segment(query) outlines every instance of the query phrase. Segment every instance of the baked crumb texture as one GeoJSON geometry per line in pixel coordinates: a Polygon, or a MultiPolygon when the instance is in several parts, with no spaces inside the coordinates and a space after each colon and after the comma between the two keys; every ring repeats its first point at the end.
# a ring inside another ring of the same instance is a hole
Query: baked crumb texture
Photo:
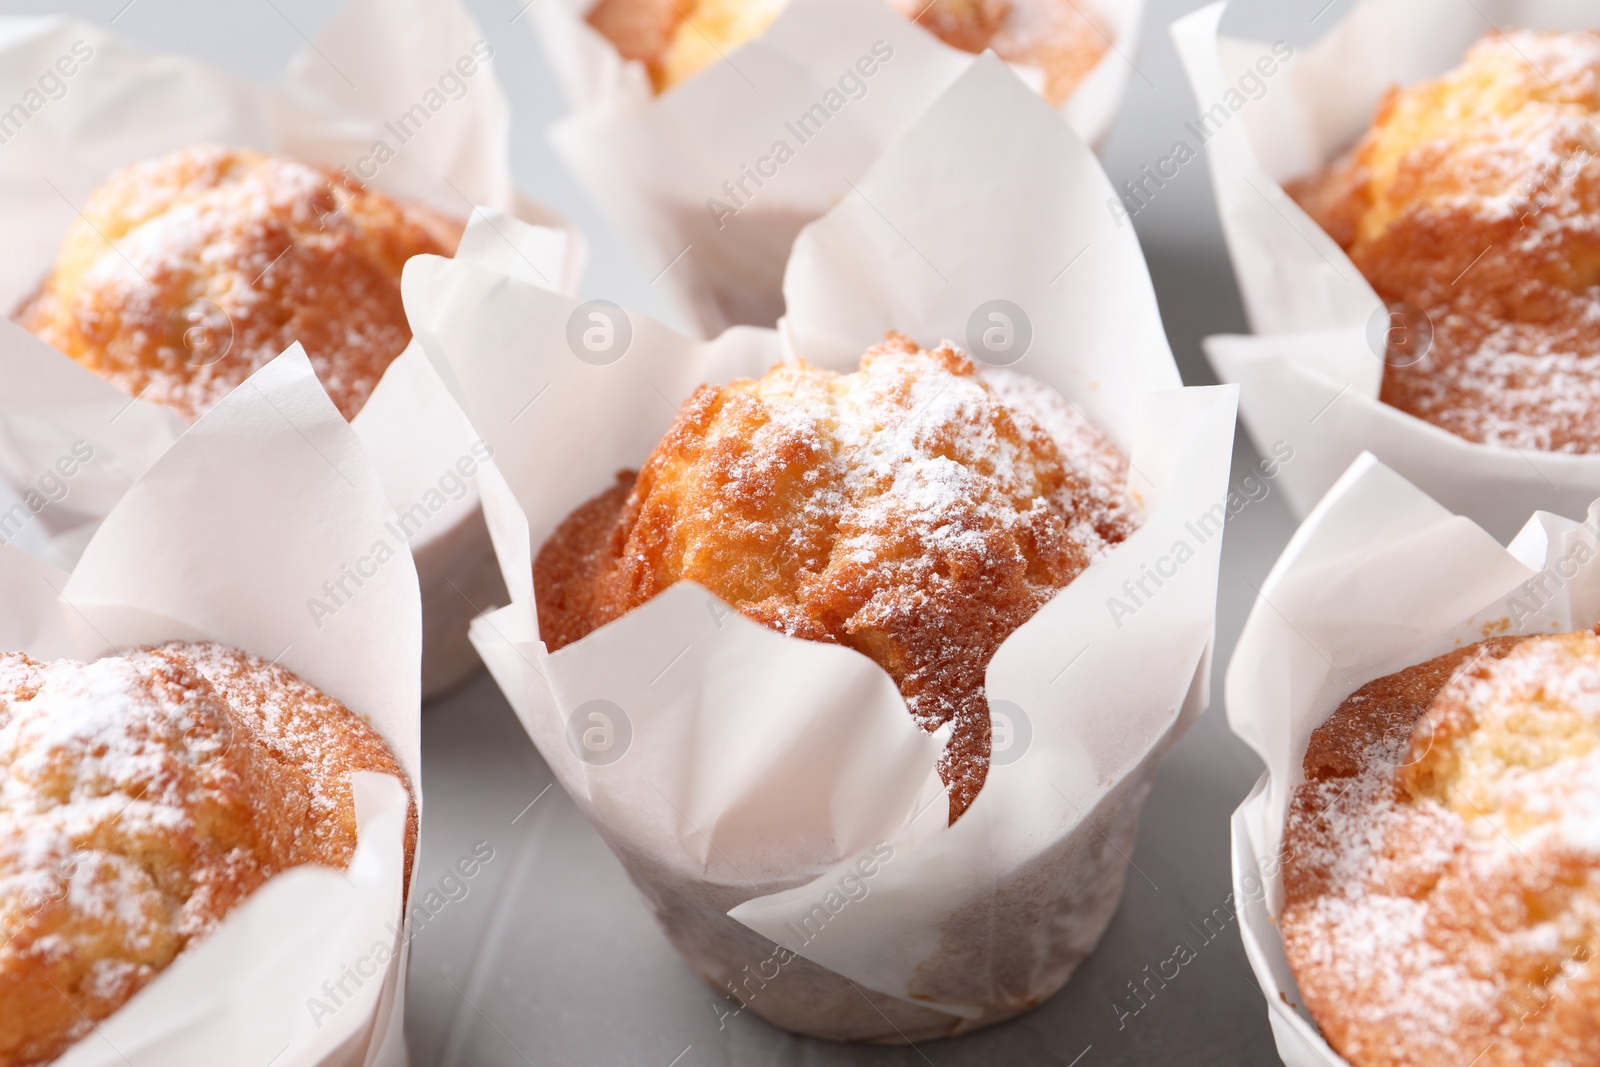
{"type": "Polygon", "coordinates": [[[681,579],[697,581],[753,620],[795,637],[844,644],[874,659],[895,679],[917,723],[930,732],[949,722],[954,732],[939,769],[950,790],[952,822],[973,801],[987,774],[991,738],[984,669],[1002,641],[1093,560],[1130,534],[1134,526],[1123,458],[1059,393],[1015,373],[981,376],[969,357],[947,344],[927,351],[900,335],[866,352],[856,373],[839,374],[798,363],[779,364],[761,378],[699,388],[638,474],[622,471],[613,487],[574,511],[541,549],[533,567],[541,634],[553,652],[643,603],[681,579]]]}
{"type": "MultiPolygon", "coordinates": [[[[382,738],[351,711],[281,667],[228,647],[206,643],[173,643],[86,663],[38,662],[18,653],[0,653],[0,969],[0,1066],[15,1067],[51,1061],[124,1003],[273,875],[304,863],[346,868],[358,841],[350,775],[366,769],[408,780],[382,738]]],[[[407,872],[415,846],[416,812],[413,804],[406,845],[407,872]]]]}
{"type": "Polygon", "coordinates": [[[201,145],[122,169],[90,196],[66,235],[54,269],[16,315],[23,326],[128,393],[169,407],[192,421],[295,341],[301,342],[323,384],[346,419],[355,416],[411,337],[399,289],[404,261],[420,253],[452,255],[462,227],[417,205],[401,203],[358,185],[338,171],[248,151],[201,145]]]}
{"type": "Polygon", "coordinates": [[[1470,51],[1462,65],[1436,80],[1388,93],[1368,134],[1324,172],[1290,184],[1289,193],[1347,252],[1381,297],[1392,306],[1406,303],[1412,329],[1425,313],[1433,328],[1432,350],[1410,366],[1385,366],[1381,400],[1473,442],[1544,451],[1580,453],[1600,451],[1600,126],[1600,32],[1513,32],[1489,34],[1470,51]]]}
{"type": "MultiPolygon", "coordinates": [[[[1110,30],[1087,1],[1050,0],[889,0],[890,6],[956,48],[976,54],[991,48],[1004,60],[1038,68],[1045,73],[1045,98],[1059,107],[1109,49],[1110,30]]],[[[625,58],[644,62],[659,93],[668,90],[765,31],[784,9],[787,0],[601,0],[589,12],[588,21],[611,41],[625,58]]]]}
{"type": "Polygon", "coordinates": [[[1305,1002],[1331,1045],[1356,1067],[1491,1067],[1600,1064],[1600,929],[1600,636],[1586,632],[1488,640],[1371,682],[1350,696],[1312,737],[1286,826],[1282,937],[1305,1002]]]}

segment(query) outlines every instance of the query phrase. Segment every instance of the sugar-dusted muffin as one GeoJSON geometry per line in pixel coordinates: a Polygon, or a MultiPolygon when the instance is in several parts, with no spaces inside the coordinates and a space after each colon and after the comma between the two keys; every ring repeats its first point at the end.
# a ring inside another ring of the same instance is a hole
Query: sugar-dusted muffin
{"type": "Polygon", "coordinates": [[[1127,537],[1136,524],[1122,456],[1061,396],[1015,373],[981,375],[968,357],[947,343],[931,351],[895,334],[865,354],[856,373],[839,374],[798,363],[779,364],[761,378],[699,388],[637,475],[624,471],[614,486],[575,510],[542,547],[533,566],[541,636],[554,651],[615,619],[681,580],[697,581],[750,618],[795,637],[844,644],[874,659],[895,679],[917,724],[931,732],[948,723],[954,731],[940,765],[955,820],[975,798],[988,772],[991,739],[984,669],[1002,641],[1100,554],[1127,537]]]}
{"type": "Polygon", "coordinates": [[[1401,307],[1399,324],[1412,338],[1411,350],[1387,361],[1381,392],[1383,401],[1472,441],[1556,452],[1600,452],[1600,126],[1600,32],[1515,32],[1489,34],[1469,52],[1463,64],[1436,80],[1388,93],[1369,132],[1327,171],[1292,184],[1289,192],[1344,248],[1384,301],[1401,307]],[[1428,322],[1433,332],[1431,350],[1418,362],[1413,358],[1428,322]]]}
{"type": "Polygon", "coordinates": [[[360,410],[386,369],[411,339],[400,293],[401,266],[414,254],[453,254],[462,227],[419,205],[403,203],[362,187],[338,171],[246,150],[201,145],[126,167],[90,196],[64,239],[55,267],[17,315],[23,326],[131,394],[170,407],[192,421],[296,340],[302,343],[326,389],[347,419],[360,410]]]}
{"type": "MultiPolygon", "coordinates": [[[[50,1062],[136,993],[273,875],[301,864],[347,867],[357,842],[351,775],[369,770],[408,780],[383,739],[354,713],[283,668],[223,645],[175,642],[89,662],[38,662],[15,652],[0,655],[0,1067],[50,1062]]],[[[416,842],[415,806],[405,846],[408,871],[416,842]]]]}
{"type": "MultiPolygon", "coordinates": [[[[1045,75],[1044,94],[1052,104],[1061,105],[1109,49],[1110,33],[1089,3],[1070,0],[888,0],[890,6],[955,47],[975,54],[991,48],[1004,60],[1039,68],[1045,75]]],[[[589,11],[588,21],[613,42],[624,57],[645,63],[658,92],[669,89],[765,31],[786,6],[786,0],[601,0],[589,11]]]]}
{"type": "Polygon", "coordinates": [[[1350,696],[1312,737],[1286,828],[1281,936],[1306,1004],[1330,1043],[1355,1067],[1493,1067],[1600,1064],[1600,861],[1600,636],[1585,632],[1483,641],[1369,683],[1350,696]]]}

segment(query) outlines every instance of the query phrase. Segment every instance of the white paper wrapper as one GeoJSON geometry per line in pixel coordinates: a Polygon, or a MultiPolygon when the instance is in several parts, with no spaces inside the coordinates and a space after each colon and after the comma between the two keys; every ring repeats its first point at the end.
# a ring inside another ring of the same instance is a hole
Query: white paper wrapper
{"type": "Polygon", "coordinates": [[[1302,762],[1311,735],[1352,691],[1372,680],[1496,633],[1566,632],[1600,623],[1600,563],[1574,549],[1580,541],[1592,547],[1600,520],[1600,500],[1589,507],[1586,524],[1544,512],[1534,514],[1507,549],[1466,518],[1452,513],[1367,453],[1356,461],[1301,526],[1265,581],[1228,668],[1226,692],[1230,725],[1267,763],[1267,772],[1233,818],[1234,895],[1248,957],[1264,992],[1280,1054],[1288,1067],[1346,1067],[1307,1016],[1274,922],[1282,903],[1281,856],[1284,819],[1293,788],[1303,780],[1302,762]],[[1559,562],[1560,582],[1541,581],[1537,597],[1527,596],[1522,584],[1559,562]]]}
{"type": "Polygon", "coordinates": [[[408,265],[403,289],[417,338],[496,454],[484,502],[513,603],[473,624],[477,646],[554,772],[621,857],[675,943],[715,990],[732,995],[782,1027],[833,1038],[893,1042],[956,1033],[1023,1012],[1056,991],[1097,941],[1119,897],[1140,806],[1162,751],[1205,704],[1221,530],[1199,537],[1193,524],[1221,514],[1231,451],[1233,389],[1181,389],[1137,242],[1102,211],[1110,187],[1088,146],[992,55],[976,61],[858,183],[862,192],[801,233],[784,285],[790,312],[780,332],[737,327],[711,342],[693,342],[639,316],[614,315],[632,342],[604,365],[575,357],[568,330],[592,323],[589,306],[467,263],[420,256],[408,265]],[[1133,537],[1087,570],[1002,645],[988,670],[988,696],[1016,710],[981,794],[953,828],[934,767],[942,742],[918,730],[886,673],[851,649],[789,638],[747,620],[688,582],[551,656],[540,641],[530,573],[533,553],[572,509],[645,459],[696,386],[760,373],[786,354],[845,371],[891,327],[929,343],[966,335],[972,312],[1004,293],[1033,338],[1015,369],[1049,383],[1080,406],[1131,460],[1145,523],[1133,537]],[[1168,566],[1180,541],[1187,559],[1134,615],[1115,620],[1108,604],[1144,566],[1168,566]],[[891,227],[870,204],[895,204],[891,227]],[[795,930],[822,922],[802,944],[795,930]],[[993,152],[969,151],[982,136],[993,152]]]}
{"type": "MultiPolygon", "coordinates": [[[[219,641],[279,662],[362,715],[382,734],[410,778],[420,812],[420,614],[415,568],[403,542],[388,529],[392,517],[383,487],[358,439],[323,391],[297,345],[216,406],[157,458],[110,511],[70,575],[10,546],[0,546],[0,647],[44,658],[92,659],[119,649],[175,639],[219,641]],[[381,540],[394,552],[335,613],[317,619],[306,601],[381,540]]],[[[406,1064],[401,1026],[406,951],[401,936],[407,796],[403,786],[387,775],[363,774],[355,781],[359,844],[347,872],[301,867],[269,881],[221,925],[58,1061],[63,1066],[195,1067],[257,1061],[292,1067],[406,1064]],[[362,959],[373,972],[332,1015],[309,1011],[308,1000],[362,959]],[[388,964],[379,968],[371,955],[380,944],[388,964]]]]}
{"type": "MultiPolygon", "coordinates": [[[[1554,29],[1592,28],[1600,24],[1593,5],[1572,0],[1505,0],[1475,8],[1448,0],[1417,0],[1400,5],[1377,0],[1362,0],[1314,46],[1301,48],[1266,81],[1266,91],[1217,124],[1205,145],[1222,224],[1254,337],[1213,336],[1204,345],[1220,379],[1241,384],[1241,416],[1258,447],[1279,440],[1293,441],[1299,461],[1284,470],[1281,482],[1293,512],[1304,517],[1360,452],[1367,449],[1450,508],[1468,516],[1502,539],[1512,535],[1531,511],[1541,508],[1577,515],[1600,493],[1600,456],[1541,453],[1469,442],[1377,400],[1384,366],[1367,331],[1382,302],[1346,254],[1283,190],[1284,181],[1318,171],[1369,128],[1382,94],[1394,84],[1411,85],[1457,66],[1473,43],[1497,26],[1554,29]]],[[[1174,23],[1171,30],[1203,114],[1225,103],[1247,69],[1272,52],[1271,44],[1217,36],[1225,4],[1216,3],[1174,23]]]]}
{"type": "MultiPolygon", "coordinates": [[[[514,255],[541,285],[573,291],[582,254],[575,235],[561,229],[530,237],[518,220],[560,228],[560,219],[519,196],[512,184],[507,153],[508,107],[477,27],[454,0],[351,0],[314,44],[300,53],[277,88],[262,91],[191,59],[136,51],[96,24],[56,19],[0,19],[0,99],[26,101],[29,90],[43,103],[20,124],[0,122],[0,224],[8,235],[8,253],[0,262],[0,311],[8,311],[34,290],[53,265],[61,240],[86,197],[119,167],[200,142],[252,147],[341,168],[386,193],[427,203],[450,217],[472,218],[479,231],[466,245],[498,262],[514,255]],[[54,99],[40,92],[41,76],[48,73],[62,89],[54,99]],[[379,166],[375,147],[381,140],[394,154],[379,166]],[[463,56],[475,73],[461,75],[463,56]]],[[[478,664],[466,637],[466,622],[480,609],[504,599],[471,479],[459,495],[438,490],[476,440],[424,360],[409,352],[397,359],[353,425],[371,453],[397,515],[422,505],[427,514],[413,536],[429,629],[424,665],[430,693],[457,681],[478,664]]],[[[60,566],[70,566],[98,521],[126,488],[181,433],[184,423],[169,412],[129,398],[6,321],[0,324],[0,477],[13,497],[24,496],[78,440],[88,442],[96,456],[68,482],[64,498],[30,518],[23,544],[60,566]]],[[[0,542],[16,534],[0,525],[0,542]]]]}
{"type": "MultiPolygon", "coordinates": [[[[642,263],[673,295],[690,324],[707,338],[736,323],[769,326],[784,312],[781,285],[790,247],[801,228],[833,207],[886,148],[973,59],[884,5],[860,0],[793,0],[764,34],[657,98],[642,64],[623,60],[613,44],[584,20],[595,0],[535,0],[529,12],[574,114],[551,131],[556,149],[630,242],[642,263]],[[864,92],[835,109],[820,132],[790,129],[799,117],[825,98],[863,56],[874,59],[864,92]],[[710,210],[711,197],[739,210],[731,217],[710,210]],[[768,164],[781,140],[793,158],[768,164]],[[723,184],[742,182],[746,191],[732,200],[723,184]]],[[[1133,68],[1144,0],[1096,0],[1090,5],[1110,28],[1111,48],[1060,110],[1091,143],[1107,134],[1133,68]]],[[[987,132],[971,149],[988,152],[995,144],[987,132]]],[[[1024,71],[1034,84],[1043,84],[1041,71],[1024,71]]],[[[893,218],[897,205],[879,204],[893,218]]]]}

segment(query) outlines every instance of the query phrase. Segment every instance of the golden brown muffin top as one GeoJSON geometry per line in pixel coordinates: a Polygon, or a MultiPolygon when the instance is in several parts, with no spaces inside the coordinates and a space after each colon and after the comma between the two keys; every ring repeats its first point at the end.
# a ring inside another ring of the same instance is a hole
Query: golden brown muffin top
{"type": "MultiPolygon", "coordinates": [[[[51,1061],[137,992],[269,878],[299,864],[347,867],[357,841],[350,775],[366,769],[408,780],[382,738],[354,713],[283,668],[224,645],[176,642],[86,663],[36,661],[17,653],[0,653],[0,1067],[51,1061]]],[[[415,847],[416,814],[413,806],[406,844],[406,871],[415,847]]]]}
{"type": "Polygon", "coordinates": [[[1306,780],[1294,794],[1285,836],[1283,939],[1303,997],[1331,1045],[1356,1067],[1491,1067],[1560,1063],[1575,1067],[1600,1064],[1600,977],[1591,961],[1600,944],[1600,646],[1595,632],[1483,641],[1362,686],[1314,734],[1305,758],[1306,780]]]}
{"type": "MultiPolygon", "coordinates": [[[[976,54],[992,47],[1003,60],[1038,67],[1045,73],[1045,96],[1054,105],[1061,105],[1110,47],[1109,31],[1089,3],[1066,0],[889,0],[890,6],[955,48],[976,54]]],[[[644,62],[658,93],[673,87],[765,31],[786,6],[787,0],[600,0],[589,12],[587,21],[611,40],[625,58],[644,62]]]]}
{"type": "Polygon", "coordinates": [[[402,203],[361,186],[337,171],[247,150],[200,145],[122,169],[91,195],[67,233],[54,269],[17,317],[25,327],[122,389],[196,419],[256,370],[299,340],[340,412],[350,419],[362,407],[389,364],[411,339],[399,288],[402,264],[414,254],[452,254],[462,227],[418,205],[402,203]]]}
{"type": "Polygon", "coordinates": [[[1559,452],[1600,452],[1600,126],[1600,32],[1512,32],[1488,35],[1469,52],[1463,64],[1440,78],[1388,93],[1369,132],[1327,171],[1290,185],[1290,193],[1343,247],[1386,303],[1402,304],[1411,330],[1431,321],[1433,348],[1421,361],[1400,367],[1410,356],[1388,361],[1381,394],[1383,401],[1473,441],[1559,452]]]}
{"type": "Polygon", "coordinates": [[[748,617],[792,636],[844,644],[874,659],[895,679],[916,722],[930,732],[950,722],[954,733],[940,765],[955,818],[973,801],[987,773],[991,740],[984,670],[1001,641],[1135,525],[1122,457],[1068,402],[1038,383],[1011,372],[980,374],[971,359],[948,344],[927,351],[899,335],[866,352],[856,373],[839,374],[796,362],[777,365],[761,378],[699,388],[636,477],[625,471],[614,488],[576,510],[541,549],[534,568],[541,634],[553,651],[637,607],[681,579],[699,582],[748,617]]]}

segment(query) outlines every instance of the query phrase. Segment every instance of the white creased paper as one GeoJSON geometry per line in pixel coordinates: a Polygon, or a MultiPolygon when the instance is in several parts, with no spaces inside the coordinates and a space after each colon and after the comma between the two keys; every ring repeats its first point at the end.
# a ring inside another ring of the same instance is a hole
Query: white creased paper
{"type": "MultiPolygon", "coordinates": [[[[465,11],[455,2],[351,0],[271,90],[258,89],[194,60],[136,50],[97,25],[62,19],[0,19],[0,100],[22,99],[48,70],[64,88],[15,129],[0,121],[0,217],[11,243],[0,273],[0,311],[12,309],[43,280],[82,201],[116,169],[199,142],[251,147],[337,167],[390,195],[422,201],[448,216],[471,219],[461,254],[515,263],[525,275],[550,288],[574,292],[583,256],[581,242],[555,215],[523,198],[512,185],[508,153],[509,110],[486,42],[465,11]],[[75,72],[63,78],[55,62],[65,55],[75,72]]],[[[182,433],[183,421],[153,404],[131,399],[7,321],[0,324],[0,469],[12,497],[22,497],[81,441],[95,456],[78,467],[61,497],[15,528],[0,518],[0,540],[22,544],[59,566],[71,566],[96,525],[122,493],[182,433]]],[[[409,349],[393,362],[374,395],[352,423],[376,463],[393,509],[402,516],[422,505],[413,535],[432,639],[423,665],[434,689],[448,683],[477,662],[462,634],[474,609],[502,596],[472,483],[458,491],[451,473],[476,440],[424,359],[409,349]],[[441,478],[451,492],[435,507],[441,478]]]]}
{"type": "MultiPolygon", "coordinates": [[[[410,779],[420,811],[420,614],[416,573],[406,547],[389,532],[386,494],[359,440],[325,394],[297,345],[247,380],[157,457],[108,514],[70,575],[9,546],[0,546],[0,583],[7,609],[0,621],[0,647],[44,658],[92,659],[118,649],[170,640],[214,640],[281,663],[365,717],[382,734],[410,779]],[[383,540],[392,553],[335,613],[318,617],[306,607],[325,581],[370,553],[383,540]]],[[[389,776],[363,773],[354,784],[360,840],[347,872],[302,867],[277,876],[58,1061],[63,1067],[208,1065],[258,1060],[293,1067],[353,1064],[398,1067],[406,1062],[402,1030],[405,946],[401,939],[407,792],[389,776]],[[380,944],[394,956],[330,1015],[310,1011],[307,1000],[380,944]]]]}
{"type": "Polygon", "coordinates": [[[1283,902],[1280,864],[1284,822],[1294,787],[1303,780],[1302,761],[1312,733],[1361,685],[1495,633],[1523,634],[1570,631],[1600,623],[1600,564],[1594,562],[1600,500],[1590,505],[1583,523],[1546,512],[1535,513],[1506,549],[1474,522],[1447,509],[1368,453],[1359,457],[1306,519],[1262,586],[1228,669],[1226,696],[1230,725],[1266,762],[1268,771],[1233,816],[1232,875],[1246,953],[1263,990],[1278,1049],[1287,1067],[1347,1067],[1297,1005],[1302,1003],[1274,921],[1283,902]],[[1524,584],[1549,569],[1562,581],[1544,581],[1530,597],[1524,584]]]}
{"type": "Polygon", "coordinates": [[[1102,210],[1111,188],[1089,148],[1003,64],[990,55],[975,62],[859,182],[864,201],[897,205],[893,224],[848,201],[802,232],[784,285],[791,312],[777,331],[735,327],[711,342],[690,341],[640,316],[625,316],[632,344],[604,366],[576,358],[567,331],[593,308],[473,264],[421,256],[408,265],[403,288],[417,338],[496,455],[484,503],[513,603],[473,624],[478,648],[555,773],[620,856],[688,960],[717,989],[786,943],[800,955],[783,969],[816,998],[754,998],[750,1008],[785,1026],[828,1036],[891,1040],[950,1033],[1017,1013],[1056,990],[1099,937],[1120,893],[1125,863],[1104,841],[1128,851],[1159,753],[1205,704],[1220,536],[1196,536],[1194,524],[1221,513],[1232,445],[1233,389],[1181,389],[1137,242],[1102,210]],[[696,385],[758,374],[787,354],[845,371],[892,326],[927,344],[964,336],[972,311],[1003,295],[1032,322],[1032,344],[1015,369],[1049,383],[1092,415],[1133,464],[1145,522],[1132,538],[1088,569],[1000,647],[987,673],[990,698],[1014,703],[1031,738],[1018,759],[993,764],[982,793],[952,828],[934,768],[941,743],[916,729],[887,674],[852,649],[791,639],[746,620],[700,587],[686,582],[552,656],[540,641],[531,580],[531,555],[570,511],[648,455],[696,385]],[[868,887],[803,945],[789,931],[866,855],[878,857],[868,887]],[[1114,618],[1107,602],[1146,566],[1168,566],[1180,541],[1188,560],[1130,617],[1114,618]],[[992,133],[996,156],[966,150],[978,131],[992,133]],[[953,216],[939,207],[953,200],[972,207],[953,216]],[[877,996],[868,1004],[839,975],[877,996]]]}
{"type": "MultiPolygon", "coordinates": [[[[557,150],[625,236],[648,271],[672,292],[682,312],[703,337],[735,324],[771,325],[784,311],[780,290],[789,249],[800,229],[832,208],[886,148],[973,59],[881,3],[856,0],[793,0],[764,34],[657,98],[642,63],[623,60],[612,43],[584,20],[594,0],[538,0],[530,8],[542,43],[574,114],[551,131],[557,150]],[[840,76],[869,68],[875,72],[814,132],[795,123],[831,91],[838,101],[840,76]],[[713,197],[737,211],[730,216],[710,209],[713,197]]],[[[1092,143],[1106,136],[1133,70],[1144,0],[1096,0],[1092,7],[1110,27],[1110,48],[1062,108],[1062,114],[1092,143]]],[[[983,153],[999,146],[993,130],[986,130],[968,149],[983,153]]],[[[879,204],[892,217],[897,205],[879,204]]]]}
{"type": "MultiPolygon", "coordinates": [[[[1293,442],[1298,460],[1284,469],[1281,483],[1293,512],[1304,517],[1361,451],[1370,451],[1449,508],[1475,520],[1498,537],[1509,538],[1533,509],[1579,515],[1600,492],[1600,457],[1517,450],[1470,442],[1378,401],[1383,365],[1368,337],[1369,322],[1382,302],[1346,254],[1285,192],[1282,183],[1325,166],[1368,129],[1384,91],[1436,76],[1459,64],[1468,48],[1496,26],[1548,29],[1592,28],[1598,24],[1593,5],[1571,0],[1501,0],[1472,7],[1449,0],[1420,0],[1399,5],[1378,0],[1362,0],[1316,44],[1296,50],[1261,95],[1218,126],[1205,144],[1220,217],[1254,336],[1209,337],[1204,346],[1220,378],[1241,385],[1241,415],[1257,447],[1281,440],[1293,442]]],[[[1226,5],[1217,2],[1174,23],[1171,30],[1203,113],[1213,107],[1271,45],[1217,34],[1226,5]]]]}

